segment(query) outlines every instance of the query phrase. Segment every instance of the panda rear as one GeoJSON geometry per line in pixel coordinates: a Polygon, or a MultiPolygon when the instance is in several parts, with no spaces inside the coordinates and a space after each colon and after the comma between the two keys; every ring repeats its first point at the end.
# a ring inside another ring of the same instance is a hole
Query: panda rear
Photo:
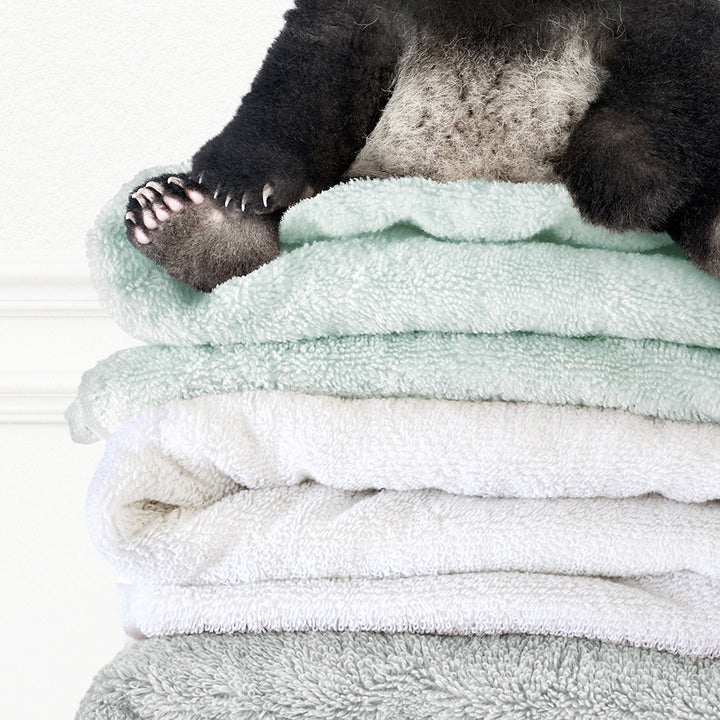
{"type": "Polygon", "coordinates": [[[460,0],[452,4],[423,0],[298,0],[234,119],[194,156],[192,172],[181,179],[188,193],[200,193],[204,204],[187,201],[174,185],[166,198],[156,178],[132,195],[126,225],[130,242],[185,283],[206,290],[240,272],[247,272],[277,255],[277,244],[268,240],[285,207],[351,177],[424,176],[445,182],[464,178],[565,183],[586,220],[612,229],[668,231],[697,265],[720,276],[720,38],[720,6],[717,0],[574,0],[460,0]],[[248,218],[264,216],[262,253],[242,258],[248,218]],[[209,212],[225,229],[203,233],[203,223],[179,223],[179,213],[209,212]],[[212,257],[212,269],[191,258],[212,257]]]}

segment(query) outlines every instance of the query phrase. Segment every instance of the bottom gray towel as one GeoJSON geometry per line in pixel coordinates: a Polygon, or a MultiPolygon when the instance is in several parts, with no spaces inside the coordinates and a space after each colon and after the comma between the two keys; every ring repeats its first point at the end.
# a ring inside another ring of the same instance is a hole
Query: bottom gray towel
{"type": "Polygon", "coordinates": [[[516,635],[467,637],[368,633],[301,632],[287,633],[170,636],[146,640],[130,645],[95,677],[75,720],[231,720],[353,719],[434,720],[586,720],[597,719],[672,720],[720,718],[720,660],[681,658],[665,653],[579,639],[516,635]]]}

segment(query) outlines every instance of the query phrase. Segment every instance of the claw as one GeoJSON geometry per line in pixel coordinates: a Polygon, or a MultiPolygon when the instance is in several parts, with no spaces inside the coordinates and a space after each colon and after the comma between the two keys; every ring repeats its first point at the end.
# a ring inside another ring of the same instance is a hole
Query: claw
{"type": "Polygon", "coordinates": [[[137,224],[137,220],[135,215],[131,212],[127,212],[125,218],[127,220],[136,225],[137,224]]]}
{"type": "Polygon", "coordinates": [[[202,193],[196,190],[186,188],[185,184],[181,178],[174,176],[170,176],[167,180],[167,184],[173,184],[178,186],[182,189],[193,204],[198,205],[204,203],[204,197],[202,193]]]}
{"type": "Polygon", "coordinates": [[[232,202],[232,198],[229,194],[226,198],[225,203],[225,208],[227,208],[230,204],[232,202]]]}
{"type": "Polygon", "coordinates": [[[204,197],[202,193],[196,190],[188,189],[182,179],[175,176],[168,177],[167,183],[177,185],[182,189],[193,204],[198,205],[204,203],[204,197]]]}
{"type": "Polygon", "coordinates": [[[213,198],[217,200],[218,197],[222,188],[218,187],[213,194],[213,198]]]}
{"type": "Polygon", "coordinates": [[[263,203],[264,207],[268,208],[268,202],[269,198],[273,196],[274,192],[274,187],[269,183],[264,186],[262,196],[263,203]]]}
{"type": "Polygon", "coordinates": [[[137,192],[144,197],[150,202],[154,202],[155,198],[154,192],[146,187],[142,187],[137,192]]]}
{"type": "Polygon", "coordinates": [[[147,200],[145,196],[140,193],[140,191],[137,191],[131,195],[132,198],[138,201],[138,202],[142,207],[146,207],[147,203],[147,200]]]}
{"type": "Polygon", "coordinates": [[[163,194],[165,190],[164,186],[160,183],[156,181],[150,181],[146,183],[146,187],[152,188],[162,195],[163,194]]]}
{"type": "Polygon", "coordinates": [[[205,176],[205,171],[201,172],[198,178],[198,183],[201,184],[202,184],[205,176]]]}
{"type": "Polygon", "coordinates": [[[241,211],[245,213],[248,197],[248,192],[244,193],[241,202],[241,211]]]}

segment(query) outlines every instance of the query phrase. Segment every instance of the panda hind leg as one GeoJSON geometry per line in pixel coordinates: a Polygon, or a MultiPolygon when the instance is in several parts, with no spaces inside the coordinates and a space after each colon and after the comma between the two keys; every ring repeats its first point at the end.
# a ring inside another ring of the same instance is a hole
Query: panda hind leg
{"type": "Polygon", "coordinates": [[[705,183],[701,191],[695,194],[691,200],[671,217],[667,226],[668,233],[683,249],[691,262],[710,274],[720,277],[720,170],[715,173],[714,181],[705,183]]]}
{"type": "Polygon", "coordinates": [[[661,230],[672,212],[687,202],[692,191],[692,179],[684,177],[686,168],[677,165],[662,148],[657,145],[652,128],[643,122],[632,111],[600,106],[591,110],[572,132],[565,155],[558,164],[558,170],[583,216],[589,221],[617,231],[640,230],[661,230]]]}
{"type": "Polygon", "coordinates": [[[246,212],[241,203],[228,196],[216,198],[202,183],[184,174],[166,174],[151,179],[131,193],[125,218],[125,228],[128,239],[135,248],[159,265],[172,277],[196,289],[208,292],[231,277],[245,275],[277,257],[279,252],[278,239],[280,212],[258,213],[246,212]]]}

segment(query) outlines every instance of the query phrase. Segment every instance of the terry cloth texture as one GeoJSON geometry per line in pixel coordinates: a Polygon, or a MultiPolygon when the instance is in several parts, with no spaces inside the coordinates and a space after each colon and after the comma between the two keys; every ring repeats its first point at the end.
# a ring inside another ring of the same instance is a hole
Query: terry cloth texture
{"type": "Polygon", "coordinates": [[[466,181],[445,185],[417,178],[350,182],[295,206],[285,216],[281,228],[282,256],[244,278],[235,278],[205,295],[176,282],[127,243],[122,230],[124,191],[107,208],[89,242],[90,263],[102,301],[119,323],[138,338],[168,345],[129,349],[85,375],[78,400],[68,414],[74,438],[85,442],[105,436],[141,410],[180,398],[253,389],[276,389],[354,397],[412,396],[464,400],[498,400],[611,407],[665,419],[720,423],[720,282],[691,266],[665,235],[616,234],[584,224],[560,186],[466,181]]]}
{"type": "Polygon", "coordinates": [[[349,182],[294,207],[283,217],[280,258],[205,295],[172,280],[128,244],[122,228],[127,186],[109,206],[89,242],[89,257],[101,300],[124,329],[153,345],[119,352],[86,374],[68,417],[76,440],[110,439],[87,498],[94,541],[122,576],[121,613],[128,634],[144,642],[131,646],[96,679],[78,718],[283,716],[287,717],[682,718],[718,716],[717,660],[720,656],[720,323],[720,282],[689,265],[666,235],[613,234],[583,223],[562,187],[464,182],[446,185],[407,179],[349,182]]]}
{"type": "Polygon", "coordinates": [[[84,374],[76,402],[65,413],[75,441],[92,442],[107,435],[142,410],[179,399],[246,390],[281,390],[359,398],[382,397],[414,397],[459,400],[496,400],[612,408],[664,419],[720,423],[720,351],[651,341],[633,341],[611,338],[565,338],[527,334],[486,335],[418,333],[401,335],[340,337],[311,341],[221,346],[148,346],[120,351],[84,374]]]}
{"type": "Polygon", "coordinates": [[[589,409],[413,400],[346,400],[279,393],[250,393],[180,402],[140,416],[110,438],[88,496],[90,530],[97,547],[132,585],[124,593],[125,627],[134,635],[211,630],[347,629],[408,630],[459,634],[513,632],[577,635],[694,655],[720,655],[720,504],[706,501],[720,497],[718,426],[663,422],[589,409]]]}
{"type": "Polygon", "coordinates": [[[720,425],[659,421],[624,412],[567,406],[490,402],[481,403],[425,400],[412,398],[354,400],[287,392],[253,391],[238,394],[213,396],[180,401],[144,413],[108,440],[102,473],[123,472],[118,464],[133,466],[133,485],[146,465],[145,492],[156,493],[186,477],[206,476],[214,482],[232,481],[225,489],[283,488],[309,481],[351,492],[380,487],[395,491],[437,489],[459,495],[531,498],[574,497],[627,497],[656,494],[684,503],[703,503],[720,497],[720,425]]]}
{"type": "Polygon", "coordinates": [[[720,283],[690,265],[667,236],[632,233],[620,235],[584,223],[561,186],[465,181],[444,185],[419,178],[352,181],[296,205],[287,212],[281,225],[281,257],[243,278],[233,278],[209,294],[199,293],[172,279],[126,241],[122,219],[127,195],[124,188],[105,210],[89,239],[88,252],[95,283],[104,306],[124,329],[143,341],[172,344],[256,343],[337,336],[438,331],[476,333],[533,332],[578,337],[591,335],[663,340],[706,347],[720,346],[720,283]]]}
{"type": "Polygon", "coordinates": [[[240,718],[282,718],[288,720],[365,720],[369,718],[411,718],[415,720],[526,720],[530,718],[561,720],[628,718],[635,720],[717,720],[720,716],[720,664],[713,660],[680,658],[667,654],[576,639],[525,636],[475,637],[466,638],[362,633],[272,633],[253,634],[178,636],[131,644],[95,677],[75,720],[133,720],[192,717],[198,720],[236,720],[240,718]]]}

